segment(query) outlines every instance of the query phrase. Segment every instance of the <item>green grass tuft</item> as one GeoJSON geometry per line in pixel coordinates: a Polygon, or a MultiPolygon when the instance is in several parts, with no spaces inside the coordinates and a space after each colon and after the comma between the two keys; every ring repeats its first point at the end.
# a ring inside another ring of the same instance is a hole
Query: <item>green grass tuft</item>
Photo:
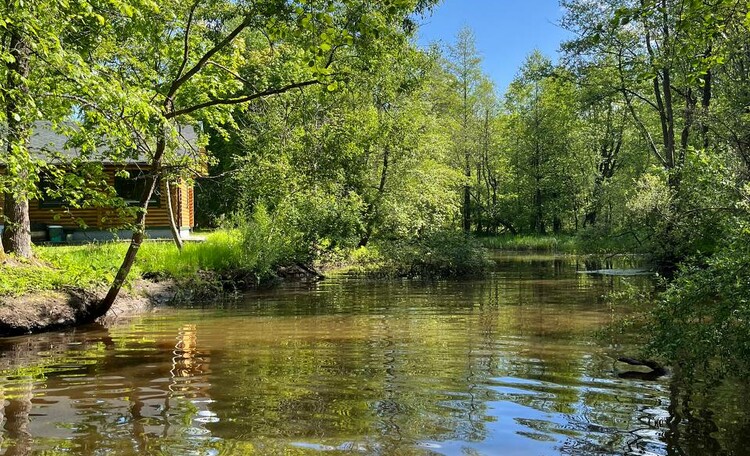
{"type": "Polygon", "coordinates": [[[478,238],[481,243],[485,248],[498,250],[521,251],[554,252],[575,254],[576,253],[583,253],[580,243],[576,237],[567,235],[501,235],[492,237],[482,237],[478,238]]]}

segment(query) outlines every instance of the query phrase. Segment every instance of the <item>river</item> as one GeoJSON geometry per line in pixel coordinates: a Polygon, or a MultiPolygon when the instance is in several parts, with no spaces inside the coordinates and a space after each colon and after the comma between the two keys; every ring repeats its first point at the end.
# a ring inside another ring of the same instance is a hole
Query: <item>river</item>
{"type": "Polygon", "coordinates": [[[638,333],[615,337],[602,330],[630,313],[628,306],[611,307],[603,296],[628,284],[649,287],[649,277],[616,277],[576,273],[587,266],[575,259],[525,255],[497,257],[497,268],[484,280],[426,282],[374,281],[338,277],[315,284],[291,284],[219,304],[163,309],[104,328],[96,325],[69,331],[0,340],[0,418],[2,422],[0,454],[103,454],[215,455],[234,454],[521,455],[695,455],[750,454],[749,387],[739,381],[684,381],[674,373],[655,379],[625,374],[629,366],[616,362],[618,356],[637,354],[638,333]]]}

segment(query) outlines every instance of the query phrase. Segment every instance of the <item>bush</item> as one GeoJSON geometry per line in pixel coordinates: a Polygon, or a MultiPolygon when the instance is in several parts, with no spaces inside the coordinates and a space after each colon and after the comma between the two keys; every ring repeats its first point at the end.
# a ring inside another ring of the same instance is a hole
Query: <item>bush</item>
{"type": "Polygon", "coordinates": [[[652,339],[650,345],[651,351],[681,365],[686,369],[706,368],[746,373],[750,372],[750,291],[750,227],[740,227],[735,237],[705,262],[699,258],[682,266],[676,278],[662,295],[652,315],[652,339]]]}
{"type": "Polygon", "coordinates": [[[285,264],[293,263],[304,260],[308,250],[304,247],[301,234],[282,218],[274,218],[263,205],[257,205],[250,218],[235,217],[235,226],[240,235],[240,259],[237,269],[253,272],[260,278],[266,278],[272,275],[276,268],[285,264]]]}
{"type": "Polygon", "coordinates": [[[474,237],[461,232],[439,231],[414,240],[404,240],[387,242],[380,245],[380,250],[383,260],[383,269],[392,275],[406,277],[435,278],[481,275],[486,271],[491,263],[486,250],[474,237]]]}

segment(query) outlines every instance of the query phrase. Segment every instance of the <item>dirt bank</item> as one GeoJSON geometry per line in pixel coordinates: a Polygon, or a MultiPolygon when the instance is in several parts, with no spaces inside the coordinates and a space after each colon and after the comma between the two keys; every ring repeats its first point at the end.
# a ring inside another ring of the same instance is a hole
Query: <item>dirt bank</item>
{"type": "MultiPolygon", "coordinates": [[[[77,289],[60,291],[47,291],[34,294],[14,297],[0,297],[0,337],[12,336],[50,331],[79,325],[87,319],[88,307],[104,297],[106,290],[88,291],[77,289]]],[[[123,292],[109,312],[96,321],[107,324],[121,318],[149,311],[156,305],[165,304],[171,301],[176,294],[176,287],[172,281],[155,282],[139,279],[127,292],[123,292]]]]}
{"type": "MultiPolygon", "coordinates": [[[[137,280],[126,290],[122,291],[115,304],[106,315],[95,321],[107,325],[125,317],[142,313],[172,302],[209,301],[230,296],[238,296],[241,292],[273,285],[283,281],[315,281],[322,280],[323,276],[311,267],[299,264],[278,268],[274,278],[260,283],[254,275],[246,273],[226,273],[222,275],[209,271],[201,271],[190,280],[181,280],[178,285],[174,280],[153,274],[137,280]]],[[[4,337],[52,331],[72,327],[91,322],[89,309],[106,295],[106,287],[99,290],[70,289],[59,291],[45,291],[13,297],[0,295],[0,337],[4,337]]]]}

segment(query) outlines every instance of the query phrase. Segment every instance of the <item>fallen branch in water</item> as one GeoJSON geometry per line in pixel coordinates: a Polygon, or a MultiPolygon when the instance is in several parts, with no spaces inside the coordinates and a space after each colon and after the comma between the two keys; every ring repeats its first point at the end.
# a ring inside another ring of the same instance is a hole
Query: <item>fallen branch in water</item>
{"type": "Polygon", "coordinates": [[[652,371],[647,373],[630,371],[617,374],[621,378],[629,378],[645,380],[655,380],[658,378],[667,374],[668,370],[657,362],[652,360],[642,360],[625,357],[619,357],[618,361],[631,365],[648,367],[652,371]]]}

